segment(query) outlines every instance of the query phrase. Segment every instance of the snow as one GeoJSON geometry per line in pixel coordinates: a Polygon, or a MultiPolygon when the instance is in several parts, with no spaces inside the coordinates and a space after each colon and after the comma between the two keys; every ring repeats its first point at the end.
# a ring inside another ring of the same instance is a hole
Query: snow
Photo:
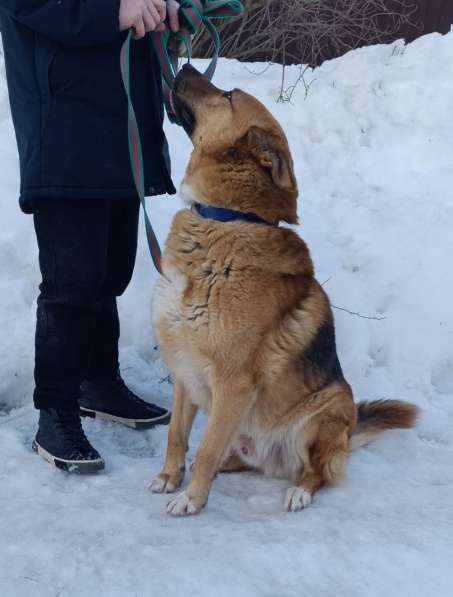
{"type": "MultiPolygon", "coordinates": [[[[215,80],[222,87],[238,86],[253,93],[271,109],[288,134],[301,191],[299,231],[309,244],[320,279],[335,305],[376,319],[366,319],[335,309],[340,360],[358,399],[397,398],[413,401],[424,411],[416,430],[388,432],[368,447],[355,452],[350,459],[348,479],[341,487],[318,492],[310,507],[300,513],[285,513],[282,506],[289,483],[248,473],[217,477],[206,509],[197,517],[174,519],[164,513],[168,496],[151,495],[146,486],[162,466],[167,428],[140,433],[108,423],[85,422],[86,433],[108,462],[105,474],[87,478],[69,476],[53,469],[30,451],[37,418],[31,404],[34,312],[39,276],[32,219],[19,212],[17,160],[2,63],[0,67],[0,327],[2,334],[0,349],[0,595],[7,597],[124,596],[311,597],[448,596],[452,594],[453,472],[453,269],[450,262],[453,251],[453,32],[443,37],[434,33],[405,47],[400,43],[357,50],[305,74],[309,92],[299,83],[290,103],[278,103],[280,69],[221,60],[215,80]]],[[[167,371],[155,347],[150,323],[150,296],[155,277],[142,233],[135,277],[121,304],[122,330],[122,372],[130,387],[145,397],[167,406],[172,396],[167,371]]],[[[162,242],[180,202],[178,197],[149,200],[150,215],[162,242]]],[[[167,124],[176,182],[180,182],[191,146],[181,129],[167,124]]],[[[205,422],[202,417],[196,424],[188,457],[192,460],[205,422]]],[[[287,70],[288,85],[298,77],[297,66],[287,70]]]]}

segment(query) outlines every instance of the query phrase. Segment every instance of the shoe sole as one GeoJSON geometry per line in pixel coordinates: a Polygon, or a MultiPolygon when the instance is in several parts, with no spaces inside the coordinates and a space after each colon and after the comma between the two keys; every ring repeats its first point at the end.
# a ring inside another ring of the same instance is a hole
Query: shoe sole
{"type": "Polygon", "coordinates": [[[121,417],[100,411],[90,409],[80,406],[80,415],[84,417],[97,418],[107,421],[116,423],[138,430],[143,430],[150,429],[158,425],[168,425],[172,414],[169,412],[161,416],[150,419],[130,419],[121,417]]]}
{"type": "Polygon", "coordinates": [[[36,453],[49,463],[52,464],[57,468],[68,473],[83,474],[90,474],[99,472],[105,468],[105,463],[103,459],[89,460],[67,460],[55,457],[46,450],[34,439],[32,446],[35,453],[36,453]]]}

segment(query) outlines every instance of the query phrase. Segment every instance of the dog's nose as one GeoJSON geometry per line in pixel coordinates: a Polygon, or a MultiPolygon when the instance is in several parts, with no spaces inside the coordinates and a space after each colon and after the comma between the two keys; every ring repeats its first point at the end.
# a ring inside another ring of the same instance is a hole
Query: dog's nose
{"type": "Polygon", "coordinates": [[[188,80],[192,78],[197,78],[202,76],[200,72],[188,63],[186,63],[179,72],[175,80],[173,91],[177,94],[178,93],[183,93],[186,89],[188,84],[188,80]]]}
{"type": "Polygon", "coordinates": [[[196,69],[189,63],[184,64],[184,65],[181,70],[185,73],[183,74],[190,75],[201,76],[201,73],[196,69]]]}
{"type": "Polygon", "coordinates": [[[187,84],[183,76],[182,69],[178,74],[175,80],[173,88],[173,92],[176,94],[179,92],[184,92],[185,88],[186,88],[187,84]]]}

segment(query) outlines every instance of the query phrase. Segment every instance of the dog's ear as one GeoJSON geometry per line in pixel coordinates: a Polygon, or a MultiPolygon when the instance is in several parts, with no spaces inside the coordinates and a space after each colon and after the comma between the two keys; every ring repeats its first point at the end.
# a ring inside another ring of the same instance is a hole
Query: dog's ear
{"type": "Polygon", "coordinates": [[[283,145],[275,135],[259,127],[253,126],[248,131],[245,138],[247,147],[252,154],[265,169],[269,170],[274,183],[280,189],[291,192],[297,192],[297,184],[294,173],[292,160],[288,150],[283,145]]]}

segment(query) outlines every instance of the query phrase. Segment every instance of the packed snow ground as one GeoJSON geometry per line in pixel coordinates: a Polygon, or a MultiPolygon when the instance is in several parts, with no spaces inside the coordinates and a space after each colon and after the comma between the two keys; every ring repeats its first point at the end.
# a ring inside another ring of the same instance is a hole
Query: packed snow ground
{"type": "MultiPolygon", "coordinates": [[[[311,249],[319,278],[325,285],[334,305],[378,319],[367,319],[335,310],[340,360],[358,399],[399,398],[414,401],[424,411],[416,430],[389,432],[373,444],[351,455],[348,479],[341,488],[319,491],[310,509],[294,515],[283,512],[285,482],[265,479],[253,473],[220,477],[215,481],[208,505],[200,516],[176,520],[163,513],[167,497],[149,494],[146,484],[161,468],[166,441],[166,428],[142,433],[95,421],[85,424],[88,435],[107,460],[106,473],[84,479],[57,472],[30,451],[37,416],[31,405],[34,309],[39,277],[32,219],[20,213],[17,203],[18,170],[2,65],[0,69],[0,369],[0,595],[7,597],[144,597],[155,596],[280,597],[416,597],[452,595],[453,479],[453,126],[453,35],[424,37],[406,48],[401,43],[358,50],[306,74],[308,96],[300,83],[290,103],[277,103],[281,70],[221,60],[216,79],[221,87],[237,86],[256,94],[280,120],[289,137],[301,191],[299,230],[311,249]]],[[[134,282],[121,302],[123,375],[133,389],[143,396],[168,406],[172,395],[166,369],[155,349],[149,321],[149,299],[155,276],[142,235],[134,282]]],[[[190,151],[189,142],[180,128],[167,125],[176,182],[180,182],[190,151]]],[[[163,242],[172,217],[181,205],[177,197],[150,200],[150,214],[163,242]]],[[[200,418],[192,438],[189,459],[193,457],[204,423],[200,418]]],[[[288,69],[288,85],[297,78],[298,68],[288,69]]]]}

